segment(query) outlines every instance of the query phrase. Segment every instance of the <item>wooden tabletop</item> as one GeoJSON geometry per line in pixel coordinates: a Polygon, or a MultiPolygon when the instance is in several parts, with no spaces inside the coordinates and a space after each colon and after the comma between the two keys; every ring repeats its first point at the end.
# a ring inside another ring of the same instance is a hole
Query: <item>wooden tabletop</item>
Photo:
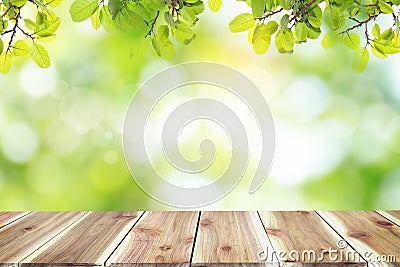
{"type": "Polygon", "coordinates": [[[0,267],[13,266],[122,266],[290,266],[348,266],[400,266],[400,211],[238,211],[210,212],[188,211],[172,212],[160,211],[118,212],[0,212],[0,267]]]}

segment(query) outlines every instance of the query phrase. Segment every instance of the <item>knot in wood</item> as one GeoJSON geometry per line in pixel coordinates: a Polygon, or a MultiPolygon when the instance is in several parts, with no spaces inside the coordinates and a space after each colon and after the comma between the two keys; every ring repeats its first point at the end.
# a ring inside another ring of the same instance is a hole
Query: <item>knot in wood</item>
{"type": "Polygon", "coordinates": [[[226,252],[228,252],[233,248],[230,246],[226,245],[222,247],[222,250],[226,252]]]}

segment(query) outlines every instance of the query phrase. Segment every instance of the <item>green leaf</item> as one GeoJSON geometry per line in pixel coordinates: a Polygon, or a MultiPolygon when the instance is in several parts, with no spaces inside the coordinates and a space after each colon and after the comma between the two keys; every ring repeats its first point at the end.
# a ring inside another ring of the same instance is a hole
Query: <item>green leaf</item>
{"type": "Polygon", "coordinates": [[[126,1],[118,0],[109,0],[108,5],[108,7],[113,18],[114,19],[124,6],[124,2],[126,1]]]}
{"type": "Polygon", "coordinates": [[[39,44],[34,43],[30,48],[30,55],[32,59],[38,66],[42,68],[46,68],[50,66],[50,59],[47,52],[44,47],[39,44]]]}
{"type": "Polygon", "coordinates": [[[37,12],[36,17],[36,24],[39,25],[40,25],[46,22],[47,20],[47,15],[43,12],[37,12]]]}
{"type": "Polygon", "coordinates": [[[393,9],[391,5],[384,1],[380,1],[379,0],[378,5],[382,13],[386,14],[390,14],[394,12],[393,9]]]}
{"type": "Polygon", "coordinates": [[[166,11],[164,14],[164,18],[167,23],[172,26],[175,26],[175,22],[174,19],[169,11],[166,11]]]}
{"type": "Polygon", "coordinates": [[[98,7],[99,9],[97,0],[75,0],[72,4],[69,10],[69,12],[74,22],[80,22],[85,20],[92,16],[95,11],[96,11],[98,7]]]}
{"type": "Polygon", "coordinates": [[[10,3],[15,6],[17,7],[21,7],[24,6],[27,2],[27,0],[10,0],[10,3]]]}
{"type": "Polygon", "coordinates": [[[244,13],[237,16],[230,22],[229,27],[230,31],[234,33],[245,31],[251,28],[255,23],[255,21],[251,13],[244,13]]]}
{"type": "Polygon", "coordinates": [[[172,34],[176,41],[180,42],[184,44],[185,44],[187,40],[190,40],[193,36],[194,35],[190,27],[181,21],[176,21],[175,25],[176,26],[171,28],[172,34]]]}
{"type": "Polygon", "coordinates": [[[12,58],[12,57],[9,53],[5,53],[0,55],[0,72],[4,74],[10,73],[9,72],[11,68],[12,58]]]}
{"type": "Polygon", "coordinates": [[[13,46],[13,52],[15,56],[23,56],[29,53],[29,48],[27,44],[22,40],[18,40],[13,46]]]}
{"type": "Polygon", "coordinates": [[[322,39],[322,47],[326,49],[333,47],[333,46],[339,42],[340,38],[337,32],[332,31],[325,34],[322,39]]]}
{"type": "Polygon", "coordinates": [[[42,37],[44,37],[52,35],[59,27],[61,22],[59,18],[56,18],[56,19],[52,21],[48,21],[38,26],[34,33],[39,36],[42,37]]]}
{"type": "Polygon", "coordinates": [[[261,17],[264,13],[266,6],[266,0],[252,0],[251,3],[252,13],[254,17],[261,17]]]}
{"type": "Polygon", "coordinates": [[[0,16],[0,33],[4,31],[6,28],[7,30],[8,25],[8,21],[7,20],[3,20],[0,16]]]}
{"type": "Polygon", "coordinates": [[[377,49],[372,45],[371,48],[371,50],[374,56],[376,56],[378,58],[383,59],[387,57],[387,56],[377,49]]]}
{"type": "Polygon", "coordinates": [[[280,24],[283,30],[286,29],[289,22],[289,16],[290,15],[286,14],[284,15],[283,15],[280,21],[280,24]]]}
{"type": "Polygon", "coordinates": [[[323,15],[324,20],[327,25],[331,30],[335,30],[339,29],[340,25],[340,11],[337,7],[330,5],[328,5],[325,9],[323,15]]]}
{"type": "Polygon", "coordinates": [[[253,43],[253,39],[255,28],[259,25],[254,25],[248,32],[248,43],[251,44],[253,43]]]}
{"type": "Polygon", "coordinates": [[[307,37],[311,39],[318,39],[321,33],[321,32],[320,28],[309,27],[308,29],[308,33],[307,37]]]}
{"type": "Polygon", "coordinates": [[[352,62],[352,66],[353,70],[357,73],[362,73],[365,69],[368,63],[369,59],[369,53],[366,47],[358,47],[354,52],[352,62]]]}
{"type": "Polygon", "coordinates": [[[151,16],[153,15],[140,3],[131,1],[127,1],[129,2],[126,2],[126,6],[127,10],[131,11],[139,15],[143,20],[148,21],[152,19],[151,16]]]}
{"type": "Polygon", "coordinates": [[[62,0],[48,0],[47,2],[46,0],[46,5],[51,7],[55,7],[59,6],[62,2],[62,0]]]}
{"type": "Polygon", "coordinates": [[[389,45],[384,44],[378,41],[374,40],[374,45],[376,49],[377,49],[384,54],[395,54],[400,52],[400,47],[396,47],[392,45],[389,44],[389,45]]]}
{"type": "Polygon", "coordinates": [[[112,19],[112,16],[108,8],[108,6],[104,6],[101,8],[100,15],[100,20],[101,24],[104,28],[106,31],[111,32],[116,29],[113,21],[112,19]]]}
{"type": "Polygon", "coordinates": [[[392,29],[393,28],[389,28],[382,33],[381,34],[381,38],[385,40],[389,40],[393,39],[394,35],[394,33],[392,29]]]}
{"type": "Polygon", "coordinates": [[[160,47],[160,46],[157,40],[155,39],[157,38],[152,38],[152,42],[153,50],[158,54],[156,55],[161,56],[160,47]]]}
{"type": "Polygon", "coordinates": [[[208,5],[211,11],[216,12],[220,9],[222,4],[222,0],[208,0],[208,5]]]}
{"type": "Polygon", "coordinates": [[[295,32],[297,41],[304,42],[302,41],[306,41],[308,33],[308,28],[305,22],[299,22],[295,24],[295,32]]]}
{"type": "Polygon", "coordinates": [[[98,30],[100,27],[100,8],[99,8],[92,14],[91,19],[91,21],[93,29],[98,30]]]}
{"type": "Polygon", "coordinates": [[[204,3],[201,1],[197,1],[196,3],[191,6],[191,7],[196,14],[197,15],[201,14],[204,10],[205,9],[204,7],[204,3]]]}
{"type": "Polygon", "coordinates": [[[56,36],[54,33],[53,35],[51,35],[43,37],[38,37],[38,41],[39,40],[43,42],[46,42],[54,40],[56,36]]]}
{"type": "Polygon", "coordinates": [[[180,9],[180,17],[191,25],[194,25],[197,21],[198,19],[195,13],[192,9],[189,9],[188,7],[184,7],[180,9]]]}
{"type": "Polygon", "coordinates": [[[2,40],[0,38],[0,54],[2,54],[4,48],[4,44],[2,40]]]}
{"type": "Polygon", "coordinates": [[[380,27],[379,25],[375,23],[372,29],[372,33],[374,37],[379,39],[380,37],[381,39],[380,27]]]}
{"type": "Polygon", "coordinates": [[[163,44],[165,45],[160,46],[160,54],[163,59],[170,61],[174,59],[176,55],[176,52],[174,47],[171,41],[167,44],[163,44]]]}
{"type": "Polygon", "coordinates": [[[271,35],[275,33],[278,29],[278,23],[275,21],[270,21],[265,25],[264,29],[265,33],[271,35]]]}
{"type": "Polygon", "coordinates": [[[277,47],[279,52],[281,53],[290,52],[292,51],[294,46],[293,33],[290,29],[286,29],[288,30],[279,30],[276,35],[275,40],[276,47],[277,47]]]}
{"type": "Polygon", "coordinates": [[[349,48],[353,50],[357,49],[359,47],[360,43],[360,36],[358,34],[352,33],[350,34],[345,34],[345,36],[343,40],[344,44],[349,48]]]}
{"type": "Polygon", "coordinates": [[[321,19],[310,16],[308,18],[308,23],[309,21],[310,25],[316,28],[318,28],[322,26],[322,21],[321,19]]]}
{"type": "Polygon", "coordinates": [[[399,34],[395,33],[395,34],[392,40],[392,45],[395,47],[400,47],[400,38],[399,34]]]}
{"type": "Polygon", "coordinates": [[[33,22],[33,21],[29,19],[25,19],[24,22],[26,27],[30,30],[36,30],[34,29],[38,28],[37,24],[33,22]]]}
{"type": "Polygon", "coordinates": [[[269,34],[269,31],[266,24],[258,24],[254,31],[254,34],[252,39],[253,49],[254,50],[256,54],[262,54],[266,53],[270,46],[271,38],[271,34],[269,34]]]}

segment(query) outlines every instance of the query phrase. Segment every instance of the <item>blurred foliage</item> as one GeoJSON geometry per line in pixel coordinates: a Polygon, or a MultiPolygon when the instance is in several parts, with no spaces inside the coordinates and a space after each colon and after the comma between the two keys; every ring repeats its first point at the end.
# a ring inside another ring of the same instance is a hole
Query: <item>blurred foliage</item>
{"type": "MultiPolygon", "coordinates": [[[[196,26],[197,40],[188,47],[175,44],[176,56],[171,63],[155,57],[151,51],[136,53],[136,46],[143,38],[143,34],[133,29],[106,33],[102,30],[93,31],[86,22],[75,24],[70,21],[68,10],[72,3],[65,2],[54,10],[62,21],[57,39],[45,46],[52,56],[52,65],[47,69],[42,69],[21,57],[15,58],[14,67],[9,74],[0,77],[0,210],[99,210],[160,209],[169,208],[154,201],[139,189],[128,172],[122,152],[121,133],[125,109],[140,83],[156,72],[172,64],[194,60],[206,60],[223,63],[242,71],[258,86],[269,102],[276,121],[277,151],[271,174],[261,189],[251,196],[247,192],[251,169],[241,184],[225,198],[207,208],[220,209],[396,209],[400,200],[400,171],[398,162],[400,151],[400,97],[397,73],[400,58],[396,55],[384,61],[372,60],[369,68],[360,75],[355,75],[347,62],[351,51],[338,45],[328,51],[320,49],[317,42],[311,40],[308,46],[300,46],[296,54],[279,56],[273,52],[261,57],[255,55],[247,46],[245,35],[233,35],[228,32],[225,18],[231,20],[248,8],[244,2],[237,3],[225,1],[226,7],[220,11],[225,21],[218,21],[207,11],[203,12],[204,20],[196,26]]],[[[163,168],[161,158],[155,161],[163,168]]],[[[225,149],[221,155],[230,154],[225,149]]],[[[184,146],[185,151],[194,151],[184,146]]],[[[255,161],[248,164],[253,168],[255,161]]],[[[211,97],[215,93],[207,91],[211,97]]]]}

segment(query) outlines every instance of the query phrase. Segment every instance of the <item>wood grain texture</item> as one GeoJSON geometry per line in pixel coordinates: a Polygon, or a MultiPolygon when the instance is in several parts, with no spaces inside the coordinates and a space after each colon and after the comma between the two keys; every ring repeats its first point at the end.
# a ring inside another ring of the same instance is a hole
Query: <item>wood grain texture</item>
{"type": "Polygon", "coordinates": [[[392,210],[388,211],[377,211],[377,212],[391,221],[395,223],[399,226],[400,226],[400,210],[392,210]]]}
{"type": "Polygon", "coordinates": [[[31,212],[0,212],[0,228],[1,228],[6,225],[17,220],[22,217],[30,213],[31,212]]]}
{"type": "Polygon", "coordinates": [[[5,266],[13,266],[47,242],[79,218],[85,214],[81,212],[76,213],[66,212],[34,212],[0,229],[0,262],[5,266]]]}
{"type": "MultiPolygon", "coordinates": [[[[296,211],[268,212],[264,211],[259,213],[268,236],[275,251],[274,255],[272,251],[265,252],[264,257],[279,257],[279,261],[283,264],[293,266],[313,266],[317,264],[321,264],[333,266],[345,266],[349,264],[353,266],[367,266],[367,263],[359,257],[357,259],[351,258],[341,257],[337,253],[337,257],[333,254],[329,255],[329,251],[338,250],[338,242],[342,239],[334,230],[313,211],[296,211]]],[[[350,248],[345,248],[341,253],[357,253],[350,248]]]]}
{"type": "Polygon", "coordinates": [[[379,214],[374,211],[318,211],[321,217],[329,223],[348,243],[351,246],[360,253],[362,257],[368,261],[373,266],[400,266],[400,227],[396,225],[379,214]],[[381,256],[389,257],[394,256],[395,258],[385,260],[388,262],[378,262],[381,256]]]}
{"type": "Polygon", "coordinates": [[[77,221],[69,228],[61,234],[36,251],[20,264],[22,266],[42,265],[44,264],[60,266],[75,265],[96,266],[105,264],[105,262],[124,237],[137,221],[142,212],[90,212],[77,221]]]}
{"type": "Polygon", "coordinates": [[[192,260],[192,266],[261,266],[272,265],[272,262],[263,262],[258,259],[258,253],[268,247],[271,249],[266,233],[258,216],[257,212],[239,212],[234,211],[230,212],[202,212],[192,260]]]}
{"type": "Polygon", "coordinates": [[[148,267],[153,266],[189,266],[196,231],[199,212],[171,212],[154,211],[147,212],[133,228],[107,262],[107,265],[116,266],[144,266],[148,267]]]}

